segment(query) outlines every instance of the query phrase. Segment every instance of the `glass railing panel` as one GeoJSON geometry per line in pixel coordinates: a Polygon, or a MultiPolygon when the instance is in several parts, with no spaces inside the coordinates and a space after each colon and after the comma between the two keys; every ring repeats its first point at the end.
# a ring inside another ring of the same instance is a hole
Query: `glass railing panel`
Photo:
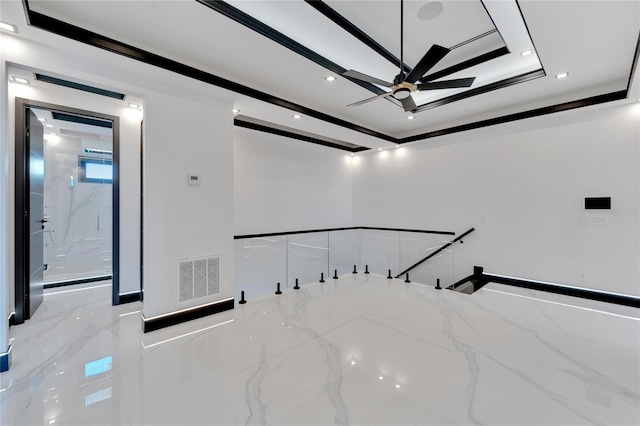
{"type": "Polygon", "coordinates": [[[360,245],[361,249],[360,262],[360,269],[364,269],[367,264],[370,273],[387,276],[389,269],[393,277],[400,272],[400,251],[399,232],[395,231],[388,231],[360,229],[360,245]]]}
{"type": "Polygon", "coordinates": [[[352,230],[335,231],[329,232],[329,273],[331,278],[337,269],[338,276],[353,272],[354,264],[360,272],[360,232],[357,228],[352,230]]]}
{"type": "Polygon", "coordinates": [[[287,278],[288,288],[293,288],[295,284],[295,279],[298,279],[300,285],[316,282],[320,280],[320,274],[324,273],[326,278],[328,275],[328,232],[313,232],[315,233],[295,234],[288,235],[287,252],[287,278]]]}
{"type": "Polygon", "coordinates": [[[452,236],[439,234],[411,232],[400,232],[400,270],[404,271],[423,259],[436,251],[449,241],[452,236]]]}
{"type": "Polygon", "coordinates": [[[235,240],[235,297],[239,300],[241,291],[245,291],[245,299],[274,293],[278,282],[285,288],[287,275],[286,270],[287,254],[286,236],[270,236],[263,237],[240,239],[235,240]]]}
{"type": "MultiPolygon", "coordinates": [[[[440,280],[440,285],[444,288],[454,283],[455,249],[457,243],[449,246],[410,271],[410,281],[435,286],[439,278],[440,280]]],[[[432,249],[426,252],[421,258],[423,258],[434,253],[454,238],[454,236],[440,235],[441,240],[439,245],[436,249],[432,249]]]]}

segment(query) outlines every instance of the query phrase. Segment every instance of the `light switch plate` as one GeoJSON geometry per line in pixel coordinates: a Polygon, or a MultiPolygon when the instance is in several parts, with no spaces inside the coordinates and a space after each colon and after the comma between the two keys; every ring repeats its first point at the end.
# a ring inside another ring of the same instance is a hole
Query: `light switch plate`
{"type": "Polygon", "coordinates": [[[188,177],[188,185],[191,186],[200,186],[200,175],[193,174],[189,174],[188,177]]]}

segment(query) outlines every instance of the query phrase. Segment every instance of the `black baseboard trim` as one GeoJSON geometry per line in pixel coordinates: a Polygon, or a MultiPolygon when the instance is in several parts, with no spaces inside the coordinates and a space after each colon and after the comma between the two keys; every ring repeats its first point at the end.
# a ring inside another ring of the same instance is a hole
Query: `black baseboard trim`
{"type": "Polygon", "coordinates": [[[231,298],[210,304],[174,313],[148,318],[143,317],[143,332],[145,333],[153,331],[182,323],[207,316],[233,309],[235,302],[233,298],[231,298]]]}
{"type": "Polygon", "coordinates": [[[11,313],[8,317],[8,323],[9,327],[16,325],[15,318],[15,312],[11,312],[11,313]]]}
{"type": "Polygon", "coordinates": [[[124,304],[134,302],[141,301],[141,294],[140,290],[135,292],[125,293],[119,295],[119,304],[124,304]]]}
{"type": "Polygon", "coordinates": [[[7,352],[3,353],[0,354],[0,372],[4,372],[9,370],[11,363],[11,357],[12,347],[13,346],[9,345],[7,352]]]}
{"type": "Polygon", "coordinates": [[[547,292],[586,299],[626,306],[640,308],[640,297],[633,296],[614,293],[610,293],[584,288],[570,286],[566,286],[536,281],[532,281],[519,278],[507,277],[496,275],[483,273],[482,277],[486,279],[489,283],[495,283],[534,290],[547,292]]]}
{"type": "Polygon", "coordinates": [[[82,279],[63,281],[48,283],[44,283],[44,289],[47,289],[75,285],[102,281],[111,280],[113,275],[106,275],[104,276],[100,276],[82,279]]]}

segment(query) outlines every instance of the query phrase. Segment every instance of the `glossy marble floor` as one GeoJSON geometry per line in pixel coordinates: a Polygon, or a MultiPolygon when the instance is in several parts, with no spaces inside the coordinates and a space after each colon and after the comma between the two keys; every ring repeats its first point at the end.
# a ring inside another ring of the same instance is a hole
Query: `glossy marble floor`
{"type": "Polygon", "coordinates": [[[12,369],[0,375],[1,425],[91,425],[106,424],[161,425],[220,424],[319,425],[490,424],[517,425],[640,424],[640,323],[637,310],[507,288],[492,284],[471,296],[371,275],[359,274],[256,300],[231,311],[150,333],[141,334],[140,303],[111,307],[109,303],[110,286],[49,294],[33,321],[11,329],[14,348],[12,369]]]}

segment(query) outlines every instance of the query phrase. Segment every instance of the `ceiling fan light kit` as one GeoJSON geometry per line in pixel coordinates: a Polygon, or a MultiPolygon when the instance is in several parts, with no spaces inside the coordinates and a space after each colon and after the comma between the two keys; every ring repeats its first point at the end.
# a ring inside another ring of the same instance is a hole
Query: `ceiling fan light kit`
{"type": "Polygon", "coordinates": [[[412,92],[458,88],[468,88],[474,83],[475,77],[438,81],[430,81],[424,79],[425,74],[430,70],[450,52],[448,48],[435,44],[430,48],[418,63],[406,76],[403,69],[403,53],[404,49],[403,36],[403,6],[404,0],[400,0],[400,9],[401,26],[400,37],[401,52],[400,59],[400,73],[394,77],[393,84],[354,70],[348,70],[342,74],[346,77],[371,83],[391,89],[392,91],[353,103],[347,106],[358,106],[380,98],[392,97],[401,102],[405,112],[415,112],[417,106],[411,95],[412,92]]]}

